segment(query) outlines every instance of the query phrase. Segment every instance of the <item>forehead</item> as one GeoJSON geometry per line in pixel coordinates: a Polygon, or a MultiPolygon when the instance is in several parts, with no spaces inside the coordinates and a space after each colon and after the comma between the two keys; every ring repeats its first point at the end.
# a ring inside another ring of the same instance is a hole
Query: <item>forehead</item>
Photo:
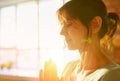
{"type": "Polygon", "coordinates": [[[80,19],[75,17],[71,14],[65,10],[63,10],[59,12],[58,15],[59,21],[61,25],[67,24],[70,23],[78,23],[76,24],[81,23],[83,24],[80,19]]]}
{"type": "Polygon", "coordinates": [[[59,18],[60,23],[61,22],[64,22],[75,19],[71,17],[69,13],[68,15],[68,12],[66,10],[62,10],[64,11],[61,11],[61,14],[60,12],[58,16],[59,18]]]}

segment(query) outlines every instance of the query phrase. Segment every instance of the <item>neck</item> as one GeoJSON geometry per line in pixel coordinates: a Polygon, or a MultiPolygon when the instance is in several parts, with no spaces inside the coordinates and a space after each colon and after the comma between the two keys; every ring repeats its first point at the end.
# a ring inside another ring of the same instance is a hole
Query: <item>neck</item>
{"type": "Polygon", "coordinates": [[[111,62],[106,58],[107,57],[103,54],[102,53],[100,49],[100,47],[99,40],[95,40],[98,38],[93,37],[95,38],[93,38],[91,43],[87,45],[87,48],[82,52],[81,53],[80,57],[81,55],[81,64],[82,68],[80,69],[89,70],[97,69],[109,63],[111,62]]]}

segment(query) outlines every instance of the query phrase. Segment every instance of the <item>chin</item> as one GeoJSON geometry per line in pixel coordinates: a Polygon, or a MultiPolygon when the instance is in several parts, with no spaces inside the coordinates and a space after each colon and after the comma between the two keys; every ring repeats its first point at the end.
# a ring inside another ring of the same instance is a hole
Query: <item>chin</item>
{"type": "Polygon", "coordinates": [[[75,50],[77,49],[71,48],[67,48],[70,50],[75,50]]]}

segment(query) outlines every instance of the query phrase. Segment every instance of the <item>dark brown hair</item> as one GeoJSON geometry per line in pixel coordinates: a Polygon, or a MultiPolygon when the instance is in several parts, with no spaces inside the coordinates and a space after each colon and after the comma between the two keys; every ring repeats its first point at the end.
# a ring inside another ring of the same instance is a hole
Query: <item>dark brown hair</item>
{"type": "MultiPolygon", "coordinates": [[[[66,11],[68,15],[72,18],[76,19],[76,18],[80,20],[83,24],[87,26],[87,27],[89,27],[89,22],[96,16],[100,16],[102,19],[102,26],[99,32],[99,37],[102,38],[105,34],[107,31],[107,12],[105,4],[101,1],[103,0],[72,0],[68,2],[63,5],[58,11],[58,15],[64,13],[62,12],[66,11]]],[[[89,32],[89,28],[88,28],[88,32],[89,32]]]]}
{"type": "Polygon", "coordinates": [[[113,12],[109,12],[108,15],[108,32],[106,34],[110,37],[112,38],[115,32],[116,32],[117,26],[119,19],[119,17],[117,13],[113,12]]]}

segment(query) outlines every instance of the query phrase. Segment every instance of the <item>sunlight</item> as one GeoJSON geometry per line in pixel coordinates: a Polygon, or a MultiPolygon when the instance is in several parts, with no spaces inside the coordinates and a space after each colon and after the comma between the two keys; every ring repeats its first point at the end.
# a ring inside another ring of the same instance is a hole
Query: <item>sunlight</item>
{"type": "Polygon", "coordinates": [[[61,77],[61,74],[65,66],[69,61],[76,60],[80,58],[78,51],[70,51],[66,49],[60,49],[62,50],[58,49],[60,50],[56,49],[52,49],[54,50],[49,49],[48,50],[40,51],[42,52],[40,53],[44,55],[41,55],[41,61],[40,59],[42,70],[44,67],[44,63],[49,60],[51,59],[55,64],[56,64],[58,73],[58,77],[61,77]]]}
{"type": "MultiPolygon", "coordinates": [[[[10,57],[10,58],[15,60],[16,66],[21,69],[26,68],[32,68],[32,69],[37,67],[37,69],[42,68],[46,60],[51,59],[54,61],[57,66],[58,74],[59,78],[61,74],[64,67],[67,62],[76,58],[75,55],[76,54],[70,54],[73,53],[65,49],[64,40],[60,35],[60,31],[61,27],[59,25],[56,12],[59,7],[63,4],[63,1],[61,0],[48,0],[44,1],[40,1],[38,5],[36,1],[32,1],[18,4],[16,6],[1,8],[1,12],[0,25],[1,26],[0,33],[0,46],[4,48],[13,48],[15,51],[13,52],[4,50],[1,53],[6,61],[7,57],[10,57]],[[17,53],[16,50],[16,48],[17,49],[17,53]]],[[[24,71],[23,74],[25,74],[24,71]]]]}
{"type": "MultiPolygon", "coordinates": [[[[80,58],[78,50],[74,51],[71,51],[67,49],[63,49],[65,50],[57,50],[59,51],[55,54],[56,53],[50,53],[50,57],[53,61],[53,63],[54,61],[57,66],[58,73],[58,77],[61,77],[61,74],[64,68],[67,63],[73,60],[76,60],[80,58]]],[[[54,50],[54,52],[55,52],[55,51],[54,50]]]]}
{"type": "Polygon", "coordinates": [[[40,2],[39,7],[40,14],[39,17],[39,23],[40,29],[39,27],[40,33],[40,58],[41,68],[43,68],[44,62],[49,59],[52,59],[56,64],[58,68],[57,67],[59,76],[61,73],[61,71],[64,66],[64,62],[62,61],[65,61],[60,59],[64,59],[63,54],[64,54],[63,51],[63,38],[62,40],[59,34],[59,32],[60,28],[58,24],[56,12],[59,7],[63,4],[63,2],[58,0],[52,0],[50,1],[44,1],[40,2]]]}
{"type": "Polygon", "coordinates": [[[33,2],[19,4],[18,6],[17,21],[18,22],[17,25],[17,32],[18,36],[17,41],[17,47],[20,48],[36,48],[38,45],[38,38],[37,40],[38,36],[38,30],[37,32],[38,28],[38,18],[37,11],[38,13],[37,8],[37,3],[33,1],[33,2]]]}
{"type": "Polygon", "coordinates": [[[58,72],[58,76],[60,76],[65,64],[64,60],[65,62],[64,57],[64,55],[63,50],[59,49],[54,49],[50,50],[52,49],[48,49],[46,50],[41,50],[40,53],[42,54],[41,57],[40,61],[41,65],[40,68],[43,69],[44,67],[44,63],[49,60],[51,59],[52,61],[56,64],[58,72]]]}
{"type": "Polygon", "coordinates": [[[53,53],[50,54],[50,59],[52,59],[54,63],[55,63],[57,67],[58,74],[59,78],[60,76],[65,65],[64,61],[65,63],[64,54],[62,50],[61,51],[59,50],[57,54],[53,53]]]}
{"type": "Polygon", "coordinates": [[[1,9],[1,21],[0,19],[1,22],[0,27],[1,25],[0,30],[0,40],[1,38],[0,42],[0,46],[9,48],[10,47],[14,47],[15,45],[15,35],[16,37],[15,32],[16,31],[15,24],[15,7],[13,6],[9,7],[6,7],[1,9]]]}

